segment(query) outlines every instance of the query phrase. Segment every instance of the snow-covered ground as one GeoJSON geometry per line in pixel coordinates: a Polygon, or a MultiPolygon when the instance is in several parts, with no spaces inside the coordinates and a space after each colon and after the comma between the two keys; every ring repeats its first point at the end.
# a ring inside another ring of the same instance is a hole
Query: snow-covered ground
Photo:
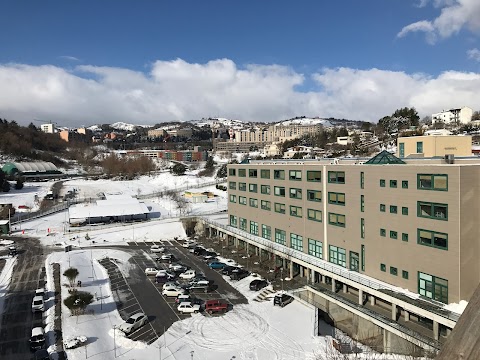
{"type": "Polygon", "coordinates": [[[16,212],[21,212],[30,211],[27,209],[18,209],[19,206],[23,205],[28,207],[32,211],[37,211],[41,202],[35,203],[35,195],[41,201],[50,189],[54,182],[55,181],[48,181],[46,182],[25,182],[23,189],[18,190],[14,189],[13,181],[12,183],[12,187],[10,191],[6,193],[0,192],[0,203],[11,203],[15,208],[16,212]]]}

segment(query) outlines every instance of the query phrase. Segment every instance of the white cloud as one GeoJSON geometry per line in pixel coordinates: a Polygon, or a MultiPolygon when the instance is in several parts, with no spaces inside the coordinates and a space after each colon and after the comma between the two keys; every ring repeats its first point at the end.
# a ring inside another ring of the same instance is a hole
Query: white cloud
{"type": "Polygon", "coordinates": [[[77,62],[81,60],[73,56],[63,55],[58,57],[65,60],[73,61],[77,62]]]}
{"type": "Polygon", "coordinates": [[[467,54],[468,58],[480,62],[480,50],[476,48],[474,48],[469,50],[468,49],[467,54]]]}
{"type": "MultiPolygon", "coordinates": [[[[443,38],[447,38],[459,32],[465,28],[474,33],[480,33],[480,0],[434,0],[433,6],[441,8],[441,12],[439,16],[431,21],[427,20],[419,21],[405,26],[396,36],[402,37],[411,32],[421,31],[426,33],[428,43],[433,43],[438,37],[443,38]]],[[[420,6],[427,2],[421,1],[420,6]]]]}
{"type": "Polygon", "coordinates": [[[140,124],[152,124],[164,121],[197,119],[208,116],[220,116],[257,121],[275,121],[299,115],[358,119],[375,121],[400,107],[415,106],[423,116],[445,108],[467,105],[475,109],[480,109],[480,99],[477,95],[480,87],[480,73],[447,72],[433,78],[425,74],[414,74],[376,69],[326,68],[314,74],[304,75],[284,66],[272,65],[250,65],[240,68],[230,59],[213,60],[205,64],[189,63],[179,59],[170,61],[155,61],[148,74],[123,68],[84,66],[79,66],[72,72],[60,67],[13,64],[0,65],[0,117],[27,123],[35,118],[53,120],[62,125],[76,125],[122,121],[140,124]],[[307,76],[313,79],[315,87],[307,92],[298,91],[297,87],[303,85],[307,76]]]}

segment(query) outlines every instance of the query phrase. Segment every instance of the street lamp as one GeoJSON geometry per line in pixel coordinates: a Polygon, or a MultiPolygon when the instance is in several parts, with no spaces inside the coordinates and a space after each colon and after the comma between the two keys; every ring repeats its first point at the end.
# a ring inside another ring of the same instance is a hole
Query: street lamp
{"type": "Polygon", "coordinates": [[[113,335],[114,343],[114,356],[116,359],[116,333],[115,331],[117,326],[115,325],[113,325],[114,337],[113,335]]]}

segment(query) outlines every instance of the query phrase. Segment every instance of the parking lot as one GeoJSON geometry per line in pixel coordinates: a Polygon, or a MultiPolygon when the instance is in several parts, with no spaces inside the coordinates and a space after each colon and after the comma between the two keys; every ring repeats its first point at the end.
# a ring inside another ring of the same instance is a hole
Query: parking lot
{"type": "MultiPolygon", "coordinates": [[[[192,315],[179,313],[173,297],[162,296],[162,284],[155,284],[155,276],[145,276],[145,269],[151,267],[159,269],[168,269],[169,262],[154,261],[154,255],[150,250],[151,245],[157,245],[165,248],[165,253],[172,253],[176,258],[175,262],[180,262],[199,273],[203,273],[213,284],[212,290],[206,292],[202,290],[189,292],[192,296],[204,300],[219,299],[228,304],[230,309],[238,304],[248,303],[245,297],[224,280],[220,270],[211,270],[203,259],[194,255],[175,241],[168,241],[160,242],[145,242],[129,243],[129,248],[121,248],[121,250],[126,251],[131,255],[128,266],[128,274],[122,274],[114,259],[104,259],[100,263],[107,269],[111,284],[112,292],[120,314],[124,320],[136,313],[141,312],[145,313],[149,319],[149,323],[128,336],[134,340],[141,340],[147,343],[151,343],[160,337],[173,323],[192,315]]],[[[186,281],[176,279],[181,283],[186,283],[186,281]]],[[[207,316],[213,315],[203,314],[207,316]]]]}

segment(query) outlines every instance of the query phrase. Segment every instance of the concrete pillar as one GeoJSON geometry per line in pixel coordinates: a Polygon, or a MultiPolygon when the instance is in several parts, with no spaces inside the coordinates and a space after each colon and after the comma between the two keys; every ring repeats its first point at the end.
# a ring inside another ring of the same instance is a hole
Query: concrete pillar
{"type": "Polygon", "coordinates": [[[332,278],[331,285],[331,290],[332,292],[336,292],[336,283],[335,279],[332,278]]]}
{"type": "Polygon", "coordinates": [[[249,254],[249,243],[247,242],[245,242],[246,245],[245,250],[246,248],[246,253],[249,254]]]}
{"type": "Polygon", "coordinates": [[[376,302],[375,297],[372,295],[370,295],[370,304],[373,306],[375,306],[376,302]]]}
{"type": "Polygon", "coordinates": [[[435,321],[433,321],[433,335],[435,340],[438,340],[439,338],[439,323],[435,321]]]}
{"type": "Polygon", "coordinates": [[[294,271],[293,266],[293,261],[290,260],[290,279],[293,279],[293,269],[294,271]]]}
{"type": "Polygon", "coordinates": [[[310,271],[311,283],[314,284],[315,282],[315,271],[312,269],[310,269],[310,271]]]}
{"type": "Polygon", "coordinates": [[[392,320],[396,321],[397,309],[397,308],[396,304],[392,304],[391,309],[391,316],[392,320]]]}
{"type": "Polygon", "coordinates": [[[404,318],[405,322],[408,322],[410,319],[410,315],[408,311],[406,310],[404,310],[404,318]]]}
{"type": "Polygon", "coordinates": [[[446,329],[446,335],[447,337],[451,334],[452,330],[453,329],[447,328],[446,329]]]}
{"type": "Polygon", "coordinates": [[[388,354],[391,353],[391,333],[388,331],[384,329],[383,330],[383,347],[384,353],[388,354]]]}
{"type": "Polygon", "coordinates": [[[363,305],[363,291],[364,290],[360,289],[358,291],[358,303],[359,305],[363,305]]]}
{"type": "Polygon", "coordinates": [[[235,237],[234,240],[234,245],[237,250],[239,246],[239,239],[235,237]]]}
{"type": "Polygon", "coordinates": [[[343,284],[343,293],[348,293],[348,286],[345,284],[343,284]]]}

